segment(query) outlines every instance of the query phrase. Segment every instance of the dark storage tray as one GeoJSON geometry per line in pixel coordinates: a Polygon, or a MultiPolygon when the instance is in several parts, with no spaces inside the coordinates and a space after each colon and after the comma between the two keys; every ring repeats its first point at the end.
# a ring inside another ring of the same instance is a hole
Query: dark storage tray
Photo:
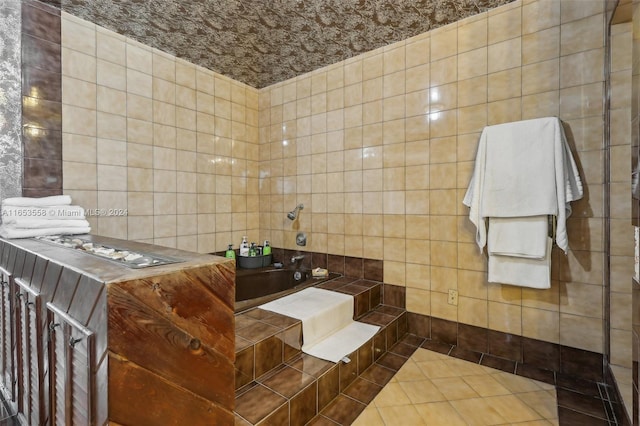
{"type": "Polygon", "coordinates": [[[256,256],[249,257],[245,256],[237,256],[236,260],[238,268],[248,269],[252,269],[264,267],[269,266],[271,263],[272,254],[256,256]]]}

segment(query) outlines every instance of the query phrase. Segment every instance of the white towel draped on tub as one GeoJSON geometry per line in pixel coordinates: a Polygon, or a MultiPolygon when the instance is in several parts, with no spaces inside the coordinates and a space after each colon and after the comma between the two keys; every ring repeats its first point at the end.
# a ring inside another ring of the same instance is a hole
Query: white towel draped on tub
{"type": "Polygon", "coordinates": [[[381,327],[354,321],[353,322],[354,306],[353,296],[323,289],[311,287],[265,304],[258,307],[263,309],[279,313],[302,321],[303,337],[302,351],[313,356],[336,363],[356,350],[374,336],[381,327]]]}
{"type": "Polygon", "coordinates": [[[469,216],[476,229],[476,241],[481,251],[488,244],[489,264],[489,281],[539,288],[550,288],[551,248],[552,240],[548,239],[548,215],[556,216],[555,242],[566,253],[568,249],[568,239],[566,231],[566,221],[571,212],[570,202],[583,198],[583,190],[576,164],[568,146],[562,125],[558,118],[549,117],[484,127],[479,142],[474,171],[463,201],[470,209],[469,216]],[[485,221],[489,223],[488,237],[485,221]]]}

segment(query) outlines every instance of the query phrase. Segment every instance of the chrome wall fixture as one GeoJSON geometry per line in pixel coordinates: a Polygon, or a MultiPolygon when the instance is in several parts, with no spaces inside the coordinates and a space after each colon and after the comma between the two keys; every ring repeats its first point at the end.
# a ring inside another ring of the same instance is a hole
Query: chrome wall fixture
{"type": "Polygon", "coordinates": [[[287,218],[292,221],[293,221],[297,218],[299,211],[303,209],[304,207],[304,205],[303,204],[299,204],[291,211],[287,214],[287,218]]]}

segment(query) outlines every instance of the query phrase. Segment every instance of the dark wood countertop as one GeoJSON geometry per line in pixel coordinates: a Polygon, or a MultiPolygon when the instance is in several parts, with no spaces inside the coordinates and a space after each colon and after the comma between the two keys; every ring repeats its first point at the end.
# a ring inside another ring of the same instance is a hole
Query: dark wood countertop
{"type": "Polygon", "coordinates": [[[78,250],[53,243],[33,238],[25,239],[4,239],[5,242],[64,266],[90,276],[99,281],[111,283],[160,275],[210,264],[217,264],[234,262],[230,259],[213,255],[196,253],[150,244],[93,235],[77,235],[80,239],[107,246],[125,250],[175,258],[180,260],[180,262],[141,268],[131,268],[118,262],[78,250]]]}

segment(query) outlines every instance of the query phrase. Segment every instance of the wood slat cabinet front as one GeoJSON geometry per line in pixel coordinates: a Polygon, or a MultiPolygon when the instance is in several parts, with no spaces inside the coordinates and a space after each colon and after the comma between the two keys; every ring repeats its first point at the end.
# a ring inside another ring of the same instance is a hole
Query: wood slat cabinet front
{"type": "Polygon", "coordinates": [[[44,424],[47,415],[43,390],[47,388],[44,383],[44,366],[46,359],[47,336],[44,330],[46,326],[42,313],[42,298],[40,294],[20,279],[15,279],[15,308],[17,344],[17,371],[18,379],[17,384],[19,400],[18,409],[19,415],[25,424],[36,425],[44,424]]]}
{"type": "Polygon", "coordinates": [[[15,344],[16,343],[14,301],[14,286],[13,275],[4,268],[0,268],[0,294],[1,298],[0,309],[0,348],[1,360],[0,367],[2,372],[0,385],[3,391],[4,397],[9,410],[15,412],[17,411],[16,376],[16,367],[15,363],[16,359],[15,344]]]}
{"type": "Polygon", "coordinates": [[[95,410],[93,396],[95,389],[93,370],[95,363],[93,358],[94,352],[94,333],[62,311],[51,304],[47,304],[47,315],[49,327],[49,363],[50,367],[49,376],[49,385],[51,400],[51,424],[58,426],[69,425],[95,425],[95,410]]]}

